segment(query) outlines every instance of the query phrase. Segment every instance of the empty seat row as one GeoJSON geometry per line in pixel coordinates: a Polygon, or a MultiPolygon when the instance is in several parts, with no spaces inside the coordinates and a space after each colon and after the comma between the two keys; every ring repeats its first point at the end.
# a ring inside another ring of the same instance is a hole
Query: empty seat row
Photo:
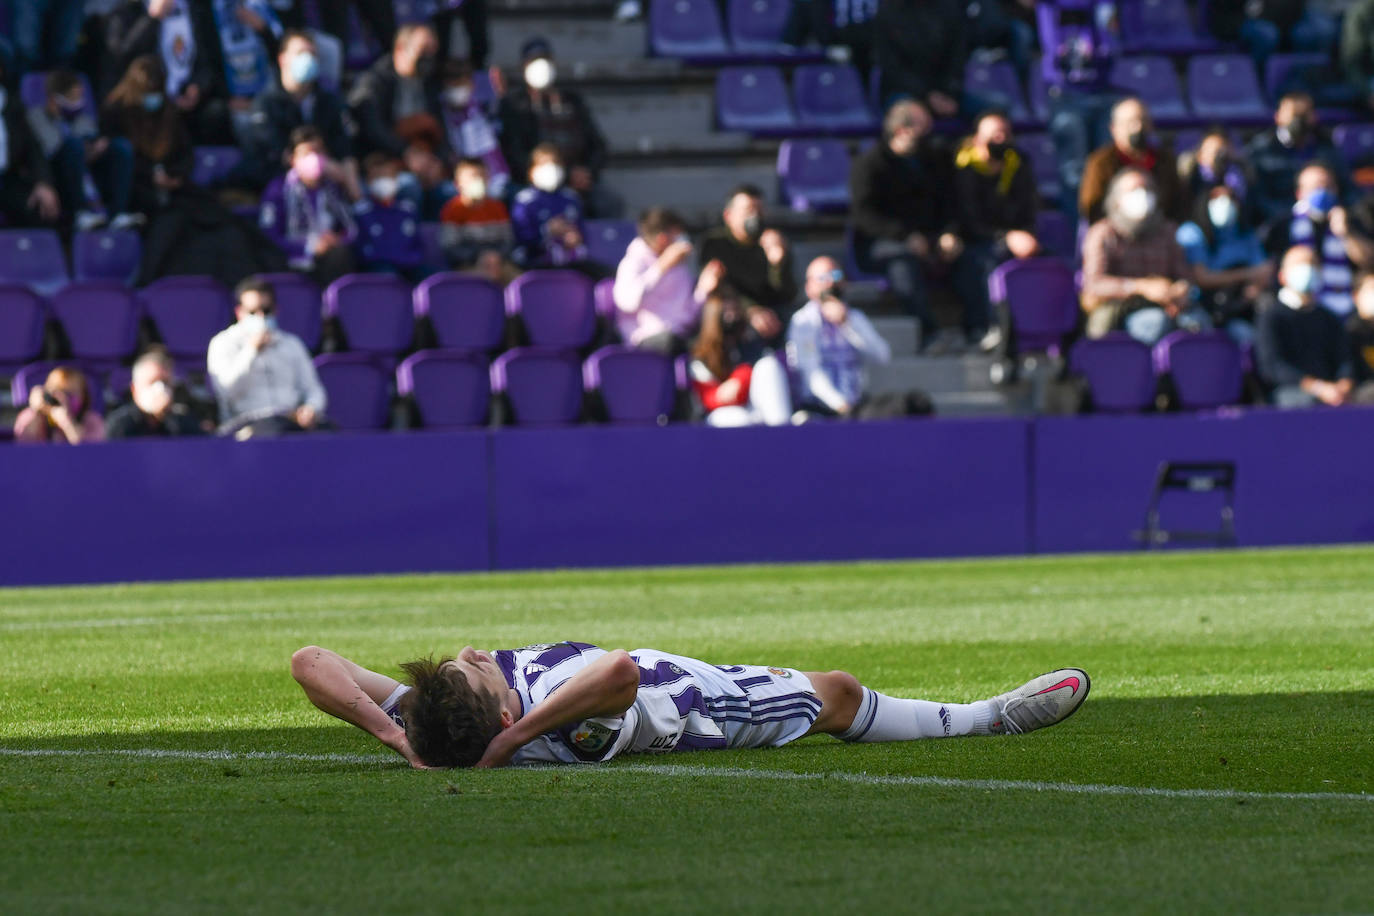
{"type": "Polygon", "coordinates": [[[1086,381],[1094,409],[1103,412],[1138,412],[1153,407],[1161,380],[1168,379],[1176,405],[1187,410],[1213,409],[1239,403],[1243,394],[1247,360],[1238,345],[1223,331],[1192,332],[1175,330],[1150,348],[1124,332],[1113,332],[1096,339],[1082,339],[1072,347],[1068,369],[1086,381]]]}
{"type": "Polygon", "coordinates": [[[794,69],[791,95],[780,70],[773,66],[731,66],[718,70],[715,90],[717,121],[721,129],[773,136],[807,133],[868,135],[876,133],[879,121],[856,69],[849,65],[825,64],[805,64],[794,69]]]}
{"type": "Polygon", "coordinates": [[[807,52],[783,44],[781,40],[793,0],[729,0],[724,24],[716,0],[651,0],[648,17],[648,38],[651,51],[657,56],[677,57],[704,63],[757,59],[805,59],[817,57],[816,52],[807,52]]]}
{"type": "Polygon", "coordinates": [[[103,230],[74,233],[72,249],[72,262],[70,271],[57,231],[49,229],[0,229],[0,282],[25,285],[42,294],[50,294],[72,281],[113,280],[125,283],[132,282],[139,266],[142,250],[139,234],[129,230],[103,230]]]}

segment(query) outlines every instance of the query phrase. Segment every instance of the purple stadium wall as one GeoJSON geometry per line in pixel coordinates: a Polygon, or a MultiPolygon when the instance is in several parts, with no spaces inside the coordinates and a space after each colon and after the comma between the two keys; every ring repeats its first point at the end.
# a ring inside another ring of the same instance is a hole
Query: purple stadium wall
{"type": "MultiPolygon", "coordinates": [[[[1160,460],[1234,460],[1237,464],[1236,527],[1241,545],[1374,541],[1374,410],[1291,412],[1253,411],[1234,415],[960,420],[722,431],[702,427],[557,429],[312,437],[243,444],[225,441],[126,442],[76,448],[5,447],[0,453],[8,522],[0,539],[0,585],[220,577],[478,570],[540,567],[921,557],[1131,549],[1160,460]]],[[[1215,528],[1216,503],[1190,494],[1165,503],[1166,524],[1215,528]]]]}

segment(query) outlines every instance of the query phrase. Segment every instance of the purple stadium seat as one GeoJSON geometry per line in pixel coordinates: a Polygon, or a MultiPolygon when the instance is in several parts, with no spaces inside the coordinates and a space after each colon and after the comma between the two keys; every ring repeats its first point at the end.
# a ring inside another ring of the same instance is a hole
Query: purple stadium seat
{"type": "Polygon", "coordinates": [[[0,285],[0,367],[14,368],[33,361],[41,353],[46,314],[42,298],[27,287],[14,284],[0,285]]]}
{"type": "Polygon", "coordinates": [[[178,360],[193,360],[203,364],[210,339],[232,321],[232,304],[229,292],[213,278],[200,276],[179,276],[160,279],[138,293],[145,314],[153,320],[168,351],[178,360]]]}
{"type": "Polygon", "coordinates": [[[505,338],[505,315],[502,291],[494,284],[483,278],[457,273],[440,273],[427,278],[414,289],[413,308],[416,317],[428,316],[439,346],[449,351],[489,352],[502,346],[505,338]]]}
{"type": "Polygon", "coordinates": [[[390,374],[366,354],[340,353],[316,356],[313,361],[328,398],[326,416],[341,430],[374,430],[386,427],[390,417],[391,383],[390,374]]]}
{"type": "Polygon", "coordinates": [[[1112,332],[1100,338],[1079,340],[1073,347],[1070,357],[1070,371],[1085,378],[1091,393],[1095,410],[1103,412],[1137,412],[1147,409],[1153,404],[1156,386],[1149,347],[1124,332],[1112,332]]]}
{"type": "Polygon", "coordinates": [[[452,350],[423,350],[408,357],[398,366],[396,379],[398,394],[413,397],[425,427],[431,429],[481,426],[487,423],[491,396],[490,370],[486,357],[480,353],[452,350]]]}
{"type": "Polygon", "coordinates": [[[491,386],[493,393],[504,394],[510,406],[511,420],[518,425],[556,425],[576,423],[582,413],[582,389],[579,360],[574,352],[549,348],[523,347],[507,351],[494,361],[491,368],[491,386]]]}
{"type": "Polygon", "coordinates": [[[1209,409],[1235,404],[1240,400],[1243,388],[1243,361],[1240,349],[1229,335],[1221,331],[1198,333],[1176,331],[1167,335],[1155,345],[1153,352],[1155,370],[1161,375],[1170,375],[1180,408],[1189,409],[1209,409]]]}
{"type": "Polygon", "coordinates": [[[616,314],[616,306],[614,300],[614,278],[604,278],[596,283],[594,287],[594,307],[597,317],[601,319],[613,320],[616,314]]]}
{"type": "Polygon", "coordinates": [[[848,181],[850,170],[850,157],[844,142],[830,139],[813,140],[785,140],[779,148],[777,168],[783,200],[795,211],[842,211],[848,208],[850,200],[848,181]]]}
{"type": "Polygon", "coordinates": [[[583,382],[586,391],[600,393],[609,421],[619,423],[654,423],[673,414],[676,397],[676,374],[673,360],[665,355],[622,345],[611,345],[597,350],[589,356],[583,366],[583,382]]]}
{"type": "Polygon", "coordinates": [[[201,146],[194,149],[194,163],[191,175],[192,183],[202,186],[214,185],[223,180],[242,160],[242,153],[237,147],[227,146],[201,146]]]}
{"type": "Polygon", "coordinates": [[[727,19],[732,50],[738,55],[773,57],[783,57],[795,54],[795,49],[781,43],[781,37],[792,6],[791,0],[730,0],[727,19]]]}
{"type": "Polygon", "coordinates": [[[401,278],[390,274],[351,274],[340,278],[329,285],[324,294],[324,315],[337,319],[343,330],[350,351],[392,357],[411,346],[413,335],[413,309],[410,288],[401,278]]]}
{"type": "Polygon", "coordinates": [[[69,275],[60,240],[56,232],[49,229],[0,229],[0,283],[14,283],[26,285],[43,295],[48,295],[69,283],[69,275]]]}
{"type": "Polygon", "coordinates": [[[321,327],[322,299],[320,291],[314,282],[300,274],[291,272],[261,274],[260,278],[271,284],[274,291],[279,325],[283,330],[299,337],[307,348],[313,352],[319,348],[321,339],[321,327]]]}
{"type": "Polygon", "coordinates": [[[649,43],[653,55],[694,59],[717,59],[727,57],[729,52],[725,39],[718,8],[714,0],[652,0],[649,10],[649,43]]]}
{"type": "Polygon", "coordinates": [[[1354,183],[1362,189],[1367,190],[1374,186],[1374,123],[1353,123],[1339,125],[1333,129],[1332,139],[1351,171],[1354,183]]]}
{"type": "Polygon", "coordinates": [[[1310,91],[1331,79],[1331,62],[1327,55],[1308,53],[1273,54],[1266,61],[1264,77],[1264,88],[1269,99],[1275,104],[1282,95],[1290,91],[1310,91]]]}
{"type": "Polygon", "coordinates": [[[1035,120],[1026,100],[1013,66],[1006,59],[986,63],[971,59],[965,67],[965,90],[984,100],[988,106],[997,108],[1007,113],[1013,122],[1020,124],[1035,120]]]}
{"type": "Polygon", "coordinates": [[[1008,308],[1019,351],[1056,351],[1065,336],[1075,330],[1079,315],[1079,303],[1072,270],[1065,261],[1048,257],[1009,261],[997,267],[989,277],[989,293],[992,303],[1005,303],[1008,308]]]}
{"type": "Polygon", "coordinates": [[[448,265],[448,260],[443,248],[442,240],[443,234],[443,224],[438,222],[420,222],[418,230],[424,265],[440,270],[445,269],[448,265]]]}
{"type": "Polygon", "coordinates": [[[1048,124],[1052,116],[1050,96],[1044,76],[1040,67],[1032,67],[1029,76],[1027,87],[1027,95],[1028,107],[1037,122],[1048,124]]]}
{"type": "Polygon", "coordinates": [[[11,378],[11,399],[16,408],[27,406],[30,390],[34,387],[42,385],[51,371],[61,365],[78,369],[85,375],[92,398],[92,404],[98,413],[104,414],[104,401],[100,395],[106,386],[103,373],[97,368],[76,360],[36,361],[19,368],[11,378]]]}
{"type": "Polygon", "coordinates": [[[1076,260],[1077,228],[1075,222],[1061,210],[1047,206],[1037,211],[1035,233],[1044,253],[1071,261],[1076,260]]]}
{"type": "Polygon", "coordinates": [[[1130,51],[1159,51],[1182,54],[1216,50],[1218,43],[1198,30],[1193,23],[1192,13],[1186,0],[1124,0],[1119,6],[1122,42],[1130,51]]]}
{"type": "Polygon", "coordinates": [[[1035,176],[1038,190],[1042,197],[1051,200],[1057,200],[1061,192],[1061,182],[1057,151],[1052,137],[1047,133],[1027,133],[1015,135],[1014,145],[1028,156],[1035,176]]]}
{"type": "Polygon", "coordinates": [[[1110,77],[1111,84],[1123,92],[1140,97],[1146,104],[1156,123],[1176,122],[1189,119],[1191,115],[1186,104],[1174,65],[1168,58],[1156,56],[1140,56],[1129,58],[1118,58],[1113,65],[1110,77]]]}
{"type": "Polygon", "coordinates": [[[358,15],[357,6],[349,8],[345,50],[345,60],[347,68],[352,71],[366,70],[381,54],[382,50],[375,36],[368,30],[364,29],[358,15]]]}
{"type": "Polygon", "coordinates": [[[869,105],[857,70],[850,65],[824,64],[808,64],[795,68],[793,80],[794,97],[798,128],[815,131],[870,134],[878,128],[878,120],[869,105]]]}
{"type": "Polygon", "coordinates": [[[589,343],[595,331],[596,320],[592,281],[583,274],[568,270],[538,270],[525,273],[510,283],[505,290],[506,315],[521,318],[531,344],[536,347],[579,348],[589,343]]]}
{"type": "Polygon", "coordinates": [[[78,281],[101,280],[116,280],[127,284],[132,282],[139,269],[142,255],[141,238],[137,232],[128,230],[99,230],[76,233],[73,240],[73,278],[78,281]]]}
{"type": "Polygon", "coordinates": [[[618,219],[595,219],[584,222],[584,232],[590,260],[614,269],[623,258],[629,245],[637,235],[637,227],[633,221],[618,219]]]}
{"type": "Polygon", "coordinates": [[[78,360],[108,364],[124,360],[132,355],[137,341],[139,310],[135,297],[123,284],[115,281],[94,281],[86,283],[72,283],[56,293],[50,300],[51,311],[66,330],[73,356],[78,360]]]}
{"type": "Polygon", "coordinates": [[[716,108],[718,125],[724,130],[758,133],[788,133],[796,130],[797,126],[787,88],[777,67],[761,66],[757,67],[726,67],[718,70],[716,86],[716,108]]]}
{"type": "Polygon", "coordinates": [[[1188,60],[1188,85],[1192,111],[1197,118],[1207,120],[1264,122],[1272,119],[1272,114],[1262,95],[1252,60],[1247,56],[1240,54],[1209,54],[1194,56],[1188,60]]]}
{"type": "Polygon", "coordinates": [[[425,23],[435,14],[440,5],[436,0],[394,0],[393,4],[397,23],[401,25],[425,23]]]}

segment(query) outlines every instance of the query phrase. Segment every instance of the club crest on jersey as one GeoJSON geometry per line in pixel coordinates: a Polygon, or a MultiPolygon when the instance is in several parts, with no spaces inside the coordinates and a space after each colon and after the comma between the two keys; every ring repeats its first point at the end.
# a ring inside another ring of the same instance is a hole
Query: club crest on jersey
{"type": "Polygon", "coordinates": [[[577,748],[585,752],[594,753],[602,751],[614,736],[614,731],[606,726],[594,722],[584,721],[573,730],[569,736],[572,744],[577,748]]]}
{"type": "Polygon", "coordinates": [[[767,669],[773,675],[785,678],[790,678],[792,673],[780,667],[769,666],[767,669]]]}

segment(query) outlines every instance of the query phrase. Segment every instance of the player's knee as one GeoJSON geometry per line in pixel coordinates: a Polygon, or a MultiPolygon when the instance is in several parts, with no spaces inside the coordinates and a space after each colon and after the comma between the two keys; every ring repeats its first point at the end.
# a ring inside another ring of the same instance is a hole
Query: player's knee
{"type": "Polygon", "coordinates": [[[829,677],[838,703],[848,706],[858,707],[862,700],[862,685],[855,676],[845,671],[829,671],[829,677]]]}
{"type": "Polygon", "coordinates": [[[293,678],[302,684],[309,675],[315,661],[322,651],[318,646],[310,645],[302,648],[293,653],[291,660],[291,671],[293,678]]]}

